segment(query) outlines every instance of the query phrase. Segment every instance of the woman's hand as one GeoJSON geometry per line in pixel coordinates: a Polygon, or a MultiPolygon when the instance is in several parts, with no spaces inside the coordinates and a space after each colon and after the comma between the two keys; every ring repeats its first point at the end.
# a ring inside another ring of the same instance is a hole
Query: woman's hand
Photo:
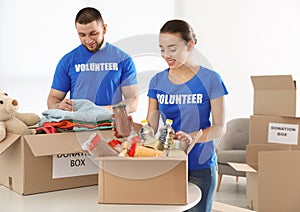
{"type": "Polygon", "coordinates": [[[174,139],[184,142],[190,145],[193,141],[193,138],[188,134],[182,131],[179,131],[175,133],[174,139]]]}

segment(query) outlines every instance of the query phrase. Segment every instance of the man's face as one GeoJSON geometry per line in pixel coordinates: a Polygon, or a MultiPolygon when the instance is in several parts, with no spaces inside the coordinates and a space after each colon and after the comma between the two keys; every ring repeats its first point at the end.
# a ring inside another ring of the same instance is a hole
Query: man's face
{"type": "Polygon", "coordinates": [[[93,22],[86,24],[82,24],[76,23],[76,28],[81,42],[89,51],[94,52],[98,50],[101,46],[104,40],[104,35],[106,32],[106,24],[101,23],[97,23],[97,21],[93,21],[93,22]]]}

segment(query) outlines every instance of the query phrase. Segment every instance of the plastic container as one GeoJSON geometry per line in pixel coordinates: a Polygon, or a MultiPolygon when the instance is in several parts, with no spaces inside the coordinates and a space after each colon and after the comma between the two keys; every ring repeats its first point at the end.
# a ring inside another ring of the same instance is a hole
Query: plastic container
{"type": "Polygon", "coordinates": [[[117,150],[112,147],[105,141],[96,133],[92,133],[87,140],[82,145],[82,150],[83,150],[89,154],[93,160],[95,157],[112,156],[116,156],[120,153],[117,150]]]}
{"type": "Polygon", "coordinates": [[[162,146],[163,150],[169,150],[173,147],[174,141],[174,134],[175,134],[174,130],[171,125],[172,125],[173,121],[174,120],[168,119],[166,119],[166,124],[160,128],[160,132],[159,139],[162,143],[162,146]]]}
{"type": "Polygon", "coordinates": [[[185,153],[187,152],[188,144],[188,143],[180,141],[181,140],[174,140],[174,142],[173,149],[177,150],[181,150],[185,152],[185,153]]]}
{"type": "Polygon", "coordinates": [[[147,140],[151,139],[149,138],[154,138],[154,132],[153,128],[149,125],[147,120],[143,120],[141,121],[142,127],[143,128],[141,128],[139,133],[142,140],[144,143],[147,140]]]}

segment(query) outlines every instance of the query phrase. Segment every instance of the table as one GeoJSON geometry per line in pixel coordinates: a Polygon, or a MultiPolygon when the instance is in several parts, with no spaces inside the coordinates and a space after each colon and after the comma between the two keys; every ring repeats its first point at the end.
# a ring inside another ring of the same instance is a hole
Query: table
{"type": "Polygon", "coordinates": [[[114,204],[99,204],[100,210],[101,211],[118,212],[123,211],[134,212],[142,212],[140,211],[147,212],[151,212],[155,211],[164,212],[179,212],[187,210],[191,208],[197,204],[200,201],[201,197],[201,191],[196,185],[189,182],[188,185],[188,204],[186,205],[134,205],[114,204]]]}
{"type": "Polygon", "coordinates": [[[188,187],[188,205],[136,205],[114,204],[97,204],[98,196],[98,186],[91,186],[71,189],[24,196],[12,191],[5,187],[0,185],[0,209],[6,212],[54,212],[63,211],[65,212],[70,211],[75,212],[79,211],[100,212],[140,212],[140,211],[147,212],[159,211],[164,212],[178,212],[186,210],[197,204],[201,198],[201,190],[195,185],[189,182],[188,187]]]}

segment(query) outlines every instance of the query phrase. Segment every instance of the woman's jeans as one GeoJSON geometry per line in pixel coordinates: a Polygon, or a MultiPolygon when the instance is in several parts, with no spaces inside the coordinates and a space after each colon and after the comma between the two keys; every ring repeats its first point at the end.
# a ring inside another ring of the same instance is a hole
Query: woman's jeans
{"type": "Polygon", "coordinates": [[[216,187],[217,177],[217,166],[200,170],[189,170],[188,173],[188,180],[196,185],[200,188],[202,193],[202,197],[200,201],[197,205],[187,211],[192,212],[211,212],[212,208],[212,204],[216,187]]]}

